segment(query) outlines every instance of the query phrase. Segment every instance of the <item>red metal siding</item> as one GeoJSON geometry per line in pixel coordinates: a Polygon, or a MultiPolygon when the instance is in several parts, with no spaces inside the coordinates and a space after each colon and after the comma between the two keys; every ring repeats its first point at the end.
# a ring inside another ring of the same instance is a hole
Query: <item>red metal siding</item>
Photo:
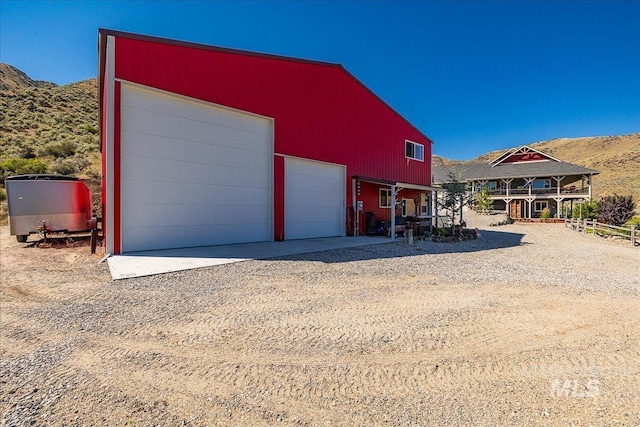
{"type": "Polygon", "coordinates": [[[430,185],[431,142],[410,124],[338,66],[230,52],[223,52],[157,42],[119,37],[116,51],[116,78],[275,118],[275,153],[283,154],[347,165],[348,175],[368,176],[382,179],[430,185]],[[405,157],[405,138],[424,145],[426,162],[408,161],[405,157]]]}
{"type": "MultiPolygon", "coordinates": [[[[431,185],[431,141],[340,66],[330,64],[184,44],[171,41],[113,32],[118,41],[115,53],[115,78],[273,118],[274,124],[274,240],[284,239],[284,160],[282,154],[346,165],[347,209],[352,208],[351,176],[365,176],[379,180],[431,185]],[[405,159],[405,143],[407,139],[423,145],[425,162],[405,159]]],[[[114,224],[114,252],[120,253],[120,81],[115,86],[114,149],[115,162],[114,191],[114,218],[106,218],[107,210],[103,208],[103,217],[114,224]]],[[[390,219],[391,210],[378,207],[378,186],[362,183],[361,192],[356,199],[364,201],[364,211],[375,211],[377,219],[390,219]]],[[[107,198],[103,179],[103,204],[107,198]]],[[[406,192],[399,197],[408,197],[417,192],[406,192]]],[[[101,105],[103,116],[107,110],[106,105],[101,105]]],[[[107,65],[101,56],[101,69],[107,65]]],[[[103,157],[103,176],[107,173],[103,157]]],[[[101,36],[106,39],[107,32],[101,31],[101,36]]],[[[107,98],[103,92],[102,101],[107,98]]]]}

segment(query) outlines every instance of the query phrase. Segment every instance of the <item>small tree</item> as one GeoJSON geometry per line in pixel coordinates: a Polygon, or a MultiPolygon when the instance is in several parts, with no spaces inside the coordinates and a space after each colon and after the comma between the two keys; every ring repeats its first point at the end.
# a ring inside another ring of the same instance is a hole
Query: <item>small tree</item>
{"type": "Polygon", "coordinates": [[[47,165],[39,159],[33,159],[13,158],[0,162],[0,183],[4,186],[4,179],[12,175],[33,174],[45,173],[47,170],[47,165]]]}
{"type": "Polygon", "coordinates": [[[462,208],[471,203],[472,199],[471,195],[467,191],[466,183],[460,181],[458,174],[453,171],[448,174],[448,181],[443,183],[442,187],[445,191],[444,197],[438,200],[437,203],[438,207],[444,210],[451,223],[451,233],[453,233],[456,215],[460,216],[460,222],[462,222],[462,208]]]}
{"type": "Polygon", "coordinates": [[[493,207],[493,201],[490,196],[489,190],[487,186],[483,186],[480,192],[477,196],[475,200],[475,205],[477,213],[487,213],[491,211],[493,207]]]}
{"type": "Polygon", "coordinates": [[[597,211],[597,216],[600,221],[616,226],[620,226],[633,217],[635,209],[635,205],[632,195],[622,196],[615,194],[612,196],[605,196],[599,201],[597,211]]]}
{"type": "Polygon", "coordinates": [[[574,206],[572,216],[573,218],[586,219],[595,219],[597,216],[597,212],[598,204],[593,200],[589,200],[576,206],[574,206]]]}

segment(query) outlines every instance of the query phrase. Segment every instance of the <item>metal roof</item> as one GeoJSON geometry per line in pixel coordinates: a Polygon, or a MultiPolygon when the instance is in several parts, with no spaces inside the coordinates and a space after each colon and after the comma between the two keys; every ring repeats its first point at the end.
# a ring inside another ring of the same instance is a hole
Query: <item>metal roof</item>
{"type": "Polygon", "coordinates": [[[433,182],[438,183],[446,182],[450,172],[457,173],[461,181],[507,179],[514,178],[523,178],[559,176],[576,175],[592,175],[599,174],[599,171],[565,162],[549,160],[545,161],[525,162],[519,163],[492,165],[488,163],[475,162],[448,166],[438,166],[432,168],[433,182]]]}

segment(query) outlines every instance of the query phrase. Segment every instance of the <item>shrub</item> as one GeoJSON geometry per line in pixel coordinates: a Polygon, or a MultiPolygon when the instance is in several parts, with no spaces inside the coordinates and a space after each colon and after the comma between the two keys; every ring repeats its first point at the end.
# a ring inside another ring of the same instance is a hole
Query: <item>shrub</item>
{"type": "Polygon", "coordinates": [[[82,171],[86,168],[91,165],[91,162],[88,157],[84,156],[85,155],[76,154],[71,160],[75,167],[78,171],[82,171]]]}
{"type": "Polygon", "coordinates": [[[6,193],[4,190],[0,189],[0,202],[2,202],[6,201],[7,198],[6,193]]]}
{"type": "Polygon", "coordinates": [[[640,230],[640,218],[639,216],[635,216],[624,223],[624,226],[629,227],[634,226],[637,228],[636,229],[640,230]]]}
{"type": "Polygon", "coordinates": [[[493,207],[493,200],[491,199],[489,191],[487,186],[483,186],[481,192],[477,196],[475,202],[476,211],[479,213],[487,213],[491,211],[493,207]]]}
{"type": "Polygon", "coordinates": [[[52,167],[52,172],[63,175],[69,175],[74,174],[77,170],[77,165],[73,160],[69,159],[57,159],[52,167]]]}
{"type": "Polygon", "coordinates": [[[0,177],[3,182],[6,177],[14,175],[30,174],[45,173],[47,170],[47,165],[42,160],[38,159],[11,158],[0,163],[0,177]]]}
{"type": "Polygon", "coordinates": [[[598,205],[595,200],[590,200],[578,205],[573,207],[573,213],[572,218],[590,219],[595,219],[597,216],[597,211],[598,205]]]}
{"type": "Polygon", "coordinates": [[[549,209],[546,206],[542,211],[540,215],[540,218],[544,219],[548,219],[551,218],[551,214],[549,209]]]}
{"type": "Polygon", "coordinates": [[[47,154],[57,158],[64,158],[72,156],[76,153],[77,147],[77,143],[70,141],[62,141],[62,142],[51,144],[46,147],[45,151],[47,154]]]}
{"type": "Polygon", "coordinates": [[[89,133],[93,135],[96,135],[98,132],[98,128],[96,125],[92,124],[84,124],[81,128],[84,132],[89,133]]]}
{"type": "Polygon", "coordinates": [[[440,236],[444,236],[448,235],[450,230],[447,228],[443,227],[439,227],[438,229],[437,227],[437,234],[440,236]]]}
{"type": "Polygon", "coordinates": [[[598,219],[601,221],[611,225],[620,226],[633,217],[635,209],[635,205],[632,195],[622,196],[615,194],[612,196],[606,196],[602,198],[598,204],[597,213],[598,219]]]}

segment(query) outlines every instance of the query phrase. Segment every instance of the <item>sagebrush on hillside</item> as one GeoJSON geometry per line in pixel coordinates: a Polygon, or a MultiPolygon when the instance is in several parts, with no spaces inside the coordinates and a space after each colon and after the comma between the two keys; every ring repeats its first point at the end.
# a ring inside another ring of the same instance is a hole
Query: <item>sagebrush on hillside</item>
{"type": "MultiPolygon", "coordinates": [[[[0,159],[1,187],[6,176],[25,173],[52,173],[82,177],[89,185],[94,197],[94,210],[99,216],[100,172],[97,87],[96,78],[63,86],[58,86],[49,82],[35,81],[19,70],[7,64],[0,64],[0,159]]],[[[6,209],[0,209],[0,223],[6,216],[6,209]]]]}

